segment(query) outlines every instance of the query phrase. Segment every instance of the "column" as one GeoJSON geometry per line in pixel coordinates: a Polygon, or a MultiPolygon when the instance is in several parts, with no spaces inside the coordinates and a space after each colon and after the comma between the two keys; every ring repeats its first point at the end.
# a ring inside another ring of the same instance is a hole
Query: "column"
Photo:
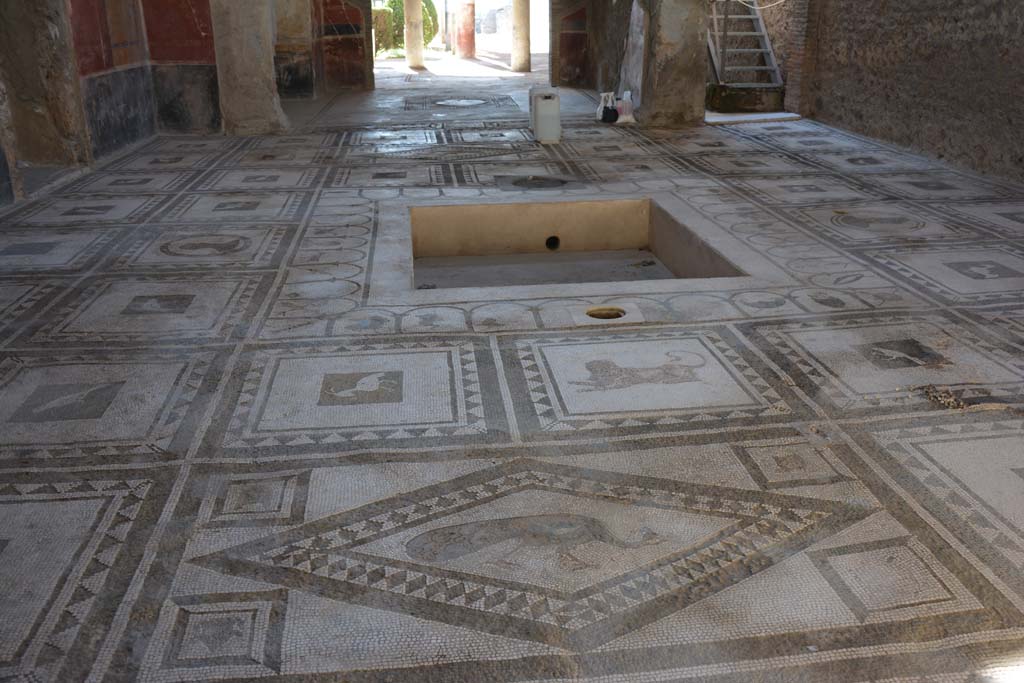
{"type": "Polygon", "coordinates": [[[511,66],[513,72],[531,72],[530,19],[530,0],[512,0],[512,43],[511,66]]]}
{"type": "Polygon", "coordinates": [[[637,112],[638,118],[647,125],[667,127],[703,124],[705,112],[707,66],[707,50],[706,35],[708,20],[706,0],[663,0],[657,5],[658,10],[650,14],[643,70],[642,105],[637,112]]]}
{"type": "Polygon", "coordinates": [[[274,64],[276,26],[273,0],[210,0],[217,62],[220,104],[224,128],[228,134],[255,135],[279,132],[287,127],[287,120],[280,106],[274,64]]]}
{"type": "Polygon", "coordinates": [[[425,68],[424,59],[424,40],[422,10],[422,0],[404,0],[404,35],[406,60],[407,66],[413,69],[421,69],[425,68]]]}
{"type": "Polygon", "coordinates": [[[469,59],[475,58],[475,4],[471,1],[467,2],[460,0],[455,0],[458,2],[456,22],[456,56],[460,58],[469,59]]]}

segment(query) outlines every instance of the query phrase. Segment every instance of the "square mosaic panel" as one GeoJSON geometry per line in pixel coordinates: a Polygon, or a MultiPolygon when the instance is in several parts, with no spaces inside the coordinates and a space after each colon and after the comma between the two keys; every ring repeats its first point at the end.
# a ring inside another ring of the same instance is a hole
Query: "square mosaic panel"
{"type": "Polygon", "coordinates": [[[1024,302],[982,309],[962,309],[961,314],[973,319],[990,330],[1004,337],[1012,343],[1024,344],[1024,302]]]}
{"type": "Polygon", "coordinates": [[[403,342],[351,342],[328,344],[298,344],[252,351],[235,370],[229,386],[229,412],[224,417],[225,428],[207,435],[205,449],[230,456],[276,455],[282,453],[346,451],[364,448],[398,448],[442,442],[482,443],[506,433],[499,396],[490,394],[496,386],[493,363],[489,351],[470,340],[411,340],[403,342]]]}
{"type": "MultiPolygon", "coordinates": [[[[276,169],[271,174],[290,168],[298,169],[297,179],[308,171],[308,166],[329,165],[341,160],[342,150],[331,147],[308,147],[289,145],[260,146],[254,149],[243,149],[233,153],[224,159],[218,166],[225,167],[237,167],[253,171],[260,169],[276,169]]],[[[233,170],[230,175],[235,178],[243,177],[233,170]]],[[[248,174],[257,175],[266,174],[267,170],[248,174]]]]}
{"type": "Polygon", "coordinates": [[[477,94],[454,95],[447,93],[443,95],[410,96],[404,98],[404,110],[409,111],[483,109],[509,109],[519,111],[519,106],[513,98],[506,95],[494,96],[482,96],[477,94]]]}
{"type": "Polygon", "coordinates": [[[981,199],[1004,197],[1009,194],[1005,187],[998,183],[984,180],[978,177],[951,171],[933,171],[912,173],[882,174],[872,176],[865,181],[897,197],[911,199],[958,200],[981,199]]]}
{"type": "Polygon", "coordinates": [[[882,426],[866,430],[859,440],[873,459],[899,478],[903,489],[938,519],[1017,592],[1024,592],[1024,514],[1019,504],[1024,487],[1024,420],[1014,415],[993,413],[986,419],[971,419],[967,416],[921,421],[887,428],[882,426]]]}
{"type": "Polygon", "coordinates": [[[903,171],[914,171],[933,168],[940,166],[937,162],[905,154],[880,150],[850,153],[808,154],[802,155],[807,159],[835,171],[857,175],[869,173],[889,173],[903,171]]]}
{"type": "Polygon", "coordinates": [[[140,150],[140,153],[176,152],[199,153],[199,152],[212,153],[227,151],[247,143],[250,139],[220,135],[169,135],[165,134],[159,136],[140,150]]]}
{"type": "Polygon", "coordinates": [[[191,148],[181,148],[181,142],[173,142],[170,146],[158,147],[133,154],[112,163],[106,168],[125,171],[160,172],[172,170],[181,170],[202,169],[211,167],[225,151],[221,146],[210,146],[204,142],[196,142],[203,147],[191,148]]]}
{"type": "Polygon", "coordinates": [[[0,612],[5,616],[0,627],[0,676],[7,680],[62,683],[73,680],[84,680],[104,638],[111,633],[113,613],[143,557],[144,545],[153,532],[152,522],[166,499],[169,486],[166,471],[150,470],[145,472],[121,470],[109,475],[7,474],[0,486],[0,581],[4,588],[0,596],[0,612]]]}
{"type": "Polygon", "coordinates": [[[38,279],[31,282],[11,281],[0,281],[0,339],[4,338],[6,332],[14,336],[20,328],[14,323],[26,319],[60,292],[63,282],[38,279]]]}
{"type": "Polygon", "coordinates": [[[89,194],[93,193],[110,194],[133,194],[143,192],[163,192],[168,193],[177,192],[185,188],[197,178],[199,173],[195,171],[173,170],[154,170],[149,172],[125,171],[113,171],[93,173],[60,189],[60,194],[89,194]]]}
{"type": "Polygon", "coordinates": [[[598,430],[640,431],[721,426],[790,419],[802,410],[771,371],[757,363],[734,337],[721,328],[656,331],[652,332],[597,333],[509,339],[504,359],[520,423],[532,431],[550,433],[598,430]]]}
{"type": "Polygon", "coordinates": [[[960,202],[953,204],[942,204],[936,205],[942,210],[969,224],[975,225],[979,224],[994,230],[999,234],[1011,239],[1017,239],[1024,238],[1024,201],[1017,199],[1008,201],[960,202]]]}
{"type": "Polygon", "coordinates": [[[924,612],[930,607],[959,602],[961,606],[980,608],[980,603],[934,557],[923,544],[912,537],[906,537],[854,544],[809,552],[808,555],[830,585],[862,623],[880,623],[924,612]]]}
{"type": "Polygon", "coordinates": [[[939,410],[947,407],[930,397],[935,390],[948,391],[951,397],[964,402],[1018,402],[1024,399],[1024,358],[979,337],[967,326],[939,313],[904,316],[883,315],[746,324],[741,326],[745,334],[788,375],[804,393],[832,415],[846,417],[868,414],[885,414],[895,408],[911,410],[939,410]]]}
{"type": "Polygon", "coordinates": [[[350,148],[345,160],[355,164],[390,165],[395,162],[407,161],[445,163],[468,162],[482,160],[497,162],[550,161],[549,153],[534,143],[493,142],[485,144],[435,144],[421,145],[399,144],[382,144],[365,148],[350,148]]]}
{"type": "Polygon", "coordinates": [[[351,133],[331,131],[323,131],[321,132],[299,133],[261,137],[250,139],[251,144],[246,148],[251,149],[276,149],[298,147],[337,148],[351,133]]]}
{"type": "Polygon", "coordinates": [[[61,274],[81,272],[96,264],[127,231],[119,228],[87,228],[42,230],[32,229],[6,229],[0,233],[0,271],[7,275],[32,274],[50,272],[61,274]]]}
{"type": "Polygon", "coordinates": [[[208,491],[202,502],[199,514],[199,521],[208,528],[267,526],[281,526],[303,523],[305,514],[310,474],[309,470],[274,472],[267,474],[220,475],[209,482],[208,491]]]}
{"type": "Polygon", "coordinates": [[[203,223],[215,223],[236,221],[253,222],[294,222],[302,219],[312,197],[312,192],[261,191],[257,192],[224,192],[205,194],[186,194],[178,198],[156,218],[156,222],[203,223]]]}
{"type": "Polygon", "coordinates": [[[742,444],[731,444],[732,450],[757,484],[765,490],[834,484],[854,479],[843,466],[838,463],[836,457],[829,448],[798,440],[787,443],[781,442],[742,444]]]}
{"type": "Polygon", "coordinates": [[[820,169],[793,159],[786,155],[768,152],[760,154],[745,153],[741,154],[723,154],[711,156],[700,156],[691,158],[687,161],[700,170],[711,174],[724,176],[762,174],[807,173],[820,173],[820,169]]]}
{"type": "Polygon", "coordinates": [[[64,298],[43,323],[27,334],[33,343],[48,344],[87,343],[131,343],[155,340],[205,342],[222,341],[243,336],[269,288],[271,275],[219,275],[198,273],[191,275],[145,275],[121,278],[102,277],[88,281],[74,293],[64,298]]]}
{"type": "Polygon", "coordinates": [[[817,175],[787,176],[774,175],[759,177],[744,177],[735,179],[731,185],[749,194],[753,198],[767,204],[798,205],[810,205],[827,203],[870,200],[880,198],[882,194],[857,185],[840,175],[817,175]]]}
{"type": "Polygon", "coordinates": [[[665,132],[664,136],[659,136],[654,139],[658,146],[668,152],[677,152],[688,156],[695,155],[717,155],[731,153],[758,153],[771,152],[771,148],[751,138],[747,138],[729,134],[711,127],[698,128],[691,130],[665,132]]]}
{"type": "Polygon", "coordinates": [[[926,240],[930,243],[942,240],[974,240],[991,238],[989,234],[933,213],[911,203],[890,201],[874,203],[858,203],[831,205],[824,207],[784,210],[798,224],[814,234],[823,236],[833,243],[844,247],[863,247],[917,245],[926,240]]]}
{"type": "Polygon", "coordinates": [[[234,169],[209,171],[191,189],[199,191],[243,191],[296,190],[314,189],[325,174],[324,169],[307,169],[275,168],[271,170],[234,169]]]}
{"type": "Polygon", "coordinates": [[[82,225],[141,223],[148,219],[161,206],[168,200],[168,196],[155,194],[121,195],[90,194],[86,196],[48,198],[29,202],[6,216],[5,221],[12,225],[68,227],[82,225]]]}
{"type": "Polygon", "coordinates": [[[867,256],[894,276],[948,303],[984,303],[1015,302],[1020,300],[1020,294],[1024,289],[1024,248],[1002,243],[964,245],[955,247],[934,245],[896,248],[867,252],[867,256]]]}
{"type": "Polygon", "coordinates": [[[161,613],[151,646],[144,659],[139,681],[166,683],[195,680],[196,675],[253,679],[280,673],[283,624],[287,613],[287,589],[266,591],[193,595],[176,597],[161,613]]]}
{"type": "Polygon", "coordinates": [[[218,225],[215,230],[207,226],[181,226],[141,229],[134,233],[121,252],[111,263],[111,268],[117,270],[131,269],[179,272],[183,270],[242,270],[274,268],[280,263],[295,231],[295,227],[288,225],[239,225],[218,225]]]}
{"type": "Polygon", "coordinates": [[[92,464],[171,459],[182,456],[193,437],[198,412],[209,398],[202,390],[217,377],[219,362],[215,353],[127,352],[30,355],[25,353],[0,357],[0,458],[29,458],[60,462],[76,458],[92,464]]]}
{"type": "Polygon", "coordinates": [[[454,178],[452,167],[446,164],[430,164],[421,166],[402,165],[391,168],[379,165],[336,169],[328,183],[329,187],[365,187],[369,188],[415,186],[451,186],[454,178]]]}
{"type": "Polygon", "coordinates": [[[805,153],[855,153],[859,155],[870,153],[882,152],[884,148],[876,142],[828,129],[811,130],[783,131],[760,135],[756,138],[788,152],[805,153]]]}
{"type": "MultiPolygon", "coordinates": [[[[422,144],[443,142],[447,133],[449,132],[431,128],[402,127],[386,128],[377,127],[359,130],[350,130],[345,133],[343,144],[347,147],[366,145],[389,144],[422,144]]],[[[521,136],[518,140],[524,139],[521,136]]]]}

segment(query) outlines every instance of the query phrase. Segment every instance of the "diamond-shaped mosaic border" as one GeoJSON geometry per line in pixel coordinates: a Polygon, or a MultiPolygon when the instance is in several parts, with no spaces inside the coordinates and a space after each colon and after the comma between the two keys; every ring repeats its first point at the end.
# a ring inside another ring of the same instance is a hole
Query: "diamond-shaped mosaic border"
{"type": "Polygon", "coordinates": [[[192,560],[202,566],[235,576],[255,576],[287,586],[301,586],[326,597],[370,605],[488,631],[580,649],[592,647],[727,588],[768,567],[822,537],[864,517],[870,510],[841,503],[754,491],[690,485],[668,480],[621,475],[522,459],[376,503],[192,560]],[[359,549],[368,543],[440,518],[528,489],[734,519],[733,525],[689,548],[670,553],[654,563],[571,593],[370,555],[359,549]]]}

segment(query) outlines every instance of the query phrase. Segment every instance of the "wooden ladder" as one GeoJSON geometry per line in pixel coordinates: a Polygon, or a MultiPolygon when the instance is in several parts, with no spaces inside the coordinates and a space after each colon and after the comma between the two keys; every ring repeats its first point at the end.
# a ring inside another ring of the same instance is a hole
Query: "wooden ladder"
{"type": "Polygon", "coordinates": [[[711,25],[708,32],[708,47],[715,76],[719,84],[740,88],[775,88],[783,85],[781,73],[760,11],[755,0],[711,0],[711,25]]]}

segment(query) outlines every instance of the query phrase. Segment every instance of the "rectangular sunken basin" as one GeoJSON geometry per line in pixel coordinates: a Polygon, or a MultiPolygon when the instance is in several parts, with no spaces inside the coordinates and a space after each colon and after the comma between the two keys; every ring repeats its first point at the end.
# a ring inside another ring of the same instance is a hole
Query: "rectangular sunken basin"
{"type": "Polygon", "coordinates": [[[415,286],[420,289],[431,289],[698,278],[733,277],[746,275],[650,198],[632,199],[465,205],[421,206],[411,208],[411,222],[415,286]]]}

